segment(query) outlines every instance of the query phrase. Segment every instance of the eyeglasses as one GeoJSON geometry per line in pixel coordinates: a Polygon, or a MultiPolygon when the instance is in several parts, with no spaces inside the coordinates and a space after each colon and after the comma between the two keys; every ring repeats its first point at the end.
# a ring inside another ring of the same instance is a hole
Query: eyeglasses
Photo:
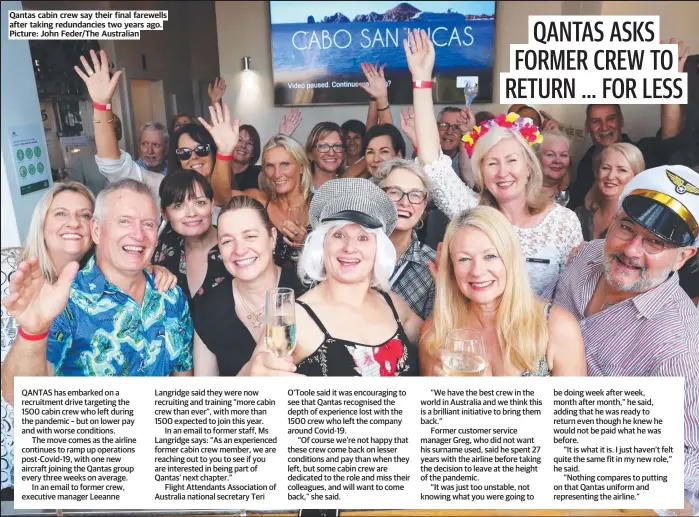
{"type": "Polygon", "coordinates": [[[450,129],[457,133],[461,132],[461,126],[458,124],[451,124],[444,122],[440,122],[437,127],[441,130],[445,131],[449,131],[450,129]]]}
{"type": "Polygon", "coordinates": [[[404,196],[407,196],[408,200],[411,204],[417,205],[423,203],[427,196],[427,192],[420,190],[414,190],[407,192],[405,192],[398,188],[394,187],[383,188],[390,200],[396,203],[400,202],[404,196]]]}
{"type": "Polygon", "coordinates": [[[189,148],[180,148],[176,149],[175,153],[178,159],[186,161],[192,157],[192,152],[194,152],[200,157],[204,157],[208,156],[211,152],[211,146],[208,144],[203,144],[198,146],[193,150],[189,148]]]}
{"type": "Polygon", "coordinates": [[[327,153],[331,149],[336,153],[340,153],[344,152],[345,146],[342,144],[337,144],[331,145],[324,143],[322,144],[316,144],[314,147],[322,153],[327,153]]]}
{"type": "MultiPolygon", "coordinates": [[[[645,252],[652,255],[657,254],[667,249],[673,249],[678,247],[657,238],[642,237],[642,246],[645,252]]],[[[612,231],[616,237],[624,241],[632,241],[638,234],[633,228],[631,224],[625,221],[621,221],[614,224],[612,231]]]]}

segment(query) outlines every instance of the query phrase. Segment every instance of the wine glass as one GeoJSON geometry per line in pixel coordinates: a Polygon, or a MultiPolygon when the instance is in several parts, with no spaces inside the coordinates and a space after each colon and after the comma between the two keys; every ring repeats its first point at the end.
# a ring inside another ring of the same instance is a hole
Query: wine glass
{"type": "Polygon", "coordinates": [[[296,344],[295,325],[295,295],[293,289],[287,288],[274,288],[266,290],[265,307],[265,342],[268,349],[275,357],[284,358],[292,354],[296,344]]]}
{"type": "Polygon", "coordinates": [[[560,192],[554,197],[555,202],[560,205],[564,207],[566,207],[570,200],[570,191],[568,190],[564,190],[560,192]]]}
{"type": "Polygon", "coordinates": [[[476,77],[476,80],[470,80],[465,83],[464,90],[465,99],[467,107],[470,107],[478,93],[478,82],[476,77]]]}
{"type": "Polygon", "coordinates": [[[444,356],[442,363],[442,368],[447,376],[484,376],[487,366],[484,344],[481,334],[475,329],[454,329],[449,335],[445,345],[444,356]]]}

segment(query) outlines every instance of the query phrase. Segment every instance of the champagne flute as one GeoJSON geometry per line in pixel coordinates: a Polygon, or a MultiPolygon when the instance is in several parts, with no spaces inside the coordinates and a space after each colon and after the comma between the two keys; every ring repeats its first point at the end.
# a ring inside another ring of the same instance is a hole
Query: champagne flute
{"type": "Polygon", "coordinates": [[[467,107],[470,107],[478,93],[478,78],[474,77],[472,80],[468,80],[465,84],[464,88],[464,92],[466,104],[467,107]]]}
{"type": "Polygon", "coordinates": [[[570,200],[570,191],[568,190],[563,190],[556,195],[554,199],[556,203],[564,207],[566,207],[568,204],[570,200]]]}
{"type": "Polygon", "coordinates": [[[449,376],[484,376],[487,367],[487,363],[482,336],[476,329],[454,329],[449,335],[445,345],[444,356],[442,366],[443,371],[449,376]]]}
{"type": "Polygon", "coordinates": [[[293,289],[287,288],[274,288],[266,290],[265,309],[265,342],[268,349],[275,357],[284,358],[292,354],[296,344],[295,325],[295,297],[293,289]]]}

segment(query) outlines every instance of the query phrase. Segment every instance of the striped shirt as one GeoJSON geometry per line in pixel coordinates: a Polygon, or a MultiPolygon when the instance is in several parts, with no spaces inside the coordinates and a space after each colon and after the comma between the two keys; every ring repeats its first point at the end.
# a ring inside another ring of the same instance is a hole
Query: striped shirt
{"type": "Polygon", "coordinates": [[[391,290],[402,298],[418,316],[425,320],[432,314],[435,296],[435,286],[427,265],[428,261],[436,261],[436,252],[431,248],[421,243],[417,238],[417,234],[413,232],[411,244],[397,261],[391,279],[391,290]]]}
{"type": "Polygon", "coordinates": [[[677,273],[658,286],[588,317],[584,314],[603,271],[604,240],[595,240],[588,243],[564,272],[559,280],[554,303],[571,312],[579,321],[584,341],[589,376],[668,376],[685,377],[685,489],[693,493],[699,492],[699,312],[684,291],[680,288],[677,273]]]}

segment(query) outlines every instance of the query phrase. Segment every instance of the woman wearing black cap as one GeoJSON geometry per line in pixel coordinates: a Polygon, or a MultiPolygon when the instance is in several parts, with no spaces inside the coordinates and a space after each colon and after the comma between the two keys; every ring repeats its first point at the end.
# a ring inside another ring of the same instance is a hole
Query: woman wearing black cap
{"type": "MultiPolygon", "coordinates": [[[[382,190],[367,180],[349,178],[328,181],[314,196],[310,209],[310,220],[313,230],[308,237],[298,263],[299,275],[306,284],[316,286],[297,301],[296,320],[297,345],[293,353],[296,373],[311,376],[391,376],[418,375],[416,341],[422,321],[399,296],[388,292],[388,283],[396,261],[395,249],[388,238],[397,222],[396,207],[382,190]]],[[[289,363],[269,357],[253,357],[252,375],[276,374],[277,365],[286,372],[295,370],[289,363]],[[259,368],[264,361],[266,368],[259,368]]],[[[270,355],[263,352],[256,355],[270,355]]]]}

